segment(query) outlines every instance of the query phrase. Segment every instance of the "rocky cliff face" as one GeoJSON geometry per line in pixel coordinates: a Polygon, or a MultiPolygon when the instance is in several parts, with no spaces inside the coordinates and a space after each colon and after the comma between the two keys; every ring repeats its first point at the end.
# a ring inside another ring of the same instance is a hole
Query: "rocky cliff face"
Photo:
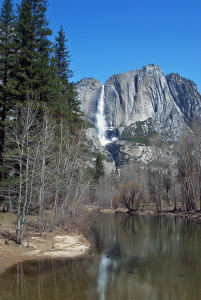
{"type": "MultiPolygon", "coordinates": [[[[183,78],[177,74],[171,74],[164,76],[159,66],[153,65],[149,65],[140,69],[112,76],[106,81],[104,89],[104,100],[105,104],[104,111],[106,121],[108,128],[108,138],[115,136],[120,139],[116,143],[107,147],[108,151],[113,152],[115,159],[121,163],[124,159],[128,161],[128,151],[122,152],[122,141],[126,141],[135,145],[141,146],[144,145],[148,146],[150,137],[156,132],[163,134],[167,139],[175,139],[179,130],[193,118],[201,116],[201,97],[194,83],[190,80],[183,78]]],[[[96,117],[98,101],[101,93],[102,83],[94,79],[84,79],[77,84],[77,88],[82,109],[87,120],[95,125],[96,117]]]]}
{"type": "Polygon", "coordinates": [[[172,73],[168,75],[167,74],[166,78],[170,92],[175,102],[183,114],[187,123],[189,121],[192,119],[201,117],[201,97],[194,82],[190,80],[184,78],[174,73],[172,73]]]}
{"type": "Polygon", "coordinates": [[[166,132],[170,138],[177,133],[179,127],[181,127],[184,122],[184,116],[177,104],[174,100],[170,91],[166,78],[161,71],[160,67],[154,65],[150,65],[136,71],[132,71],[110,77],[105,85],[105,114],[108,125],[117,128],[122,127],[124,128],[138,122],[144,122],[145,120],[152,119],[154,123],[155,130],[159,132],[166,132]]]}
{"type": "Polygon", "coordinates": [[[102,83],[99,81],[95,79],[91,78],[81,80],[78,84],[77,82],[76,88],[79,95],[79,99],[81,103],[81,111],[83,111],[85,115],[85,119],[91,123],[95,125],[96,121],[96,115],[97,111],[98,99],[99,99],[102,87],[102,83]]]}

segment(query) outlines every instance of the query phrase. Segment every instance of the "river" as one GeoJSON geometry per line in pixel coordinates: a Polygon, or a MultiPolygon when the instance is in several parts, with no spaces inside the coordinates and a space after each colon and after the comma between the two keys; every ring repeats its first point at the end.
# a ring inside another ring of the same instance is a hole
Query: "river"
{"type": "Polygon", "coordinates": [[[189,221],[171,217],[145,216],[131,216],[124,214],[99,214],[95,219],[91,234],[94,242],[94,246],[90,253],[77,259],[58,259],[30,261],[21,263],[10,268],[0,276],[0,300],[35,300],[39,299],[44,300],[125,300],[129,299],[140,300],[194,300],[201,299],[201,225],[189,221]]]}

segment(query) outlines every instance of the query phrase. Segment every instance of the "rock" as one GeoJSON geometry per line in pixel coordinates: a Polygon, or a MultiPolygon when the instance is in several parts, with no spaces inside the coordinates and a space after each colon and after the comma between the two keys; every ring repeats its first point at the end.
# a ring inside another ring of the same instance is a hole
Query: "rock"
{"type": "MultiPolygon", "coordinates": [[[[92,152],[95,154],[97,153],[101,153],[105,156],[105,160],[103,161],[104,165],[104,169],[106,174],[110,174],[111,172],[116,170],[113,160],[113,158],[111,154],[106,148],[102,146],[99,140],[95,127],[91,128],[87,128],[85,131],[87,140],[87,144],[92,152]]],[[[94,167],[96,159],[94,155],[94,160],[92,164],[91,163],[91,167],[94,167]]]]}
{"type": "Polygon", "coordinates": [[[160,67],[155,65],[149,65],[137,70],[131,71],[111,76],[106,82],[104,88],[104,92],[105,106],[104,110],[107,127],[106,134],[108,139],[119,138],[115,143],[108,144],[104,148],[100,143],[95,129],[96,121],[97,106],[102,88],[102,83],[95,79],[90,78],[81,80],[76,86],[81,104],[81,108],[85,115],[85,119],[95,126],[86,130],[87,139],[89,139],[92,151],[103,153],[109,160],[113,159],[118,167],[131,159],[140,159],[145,161],[151,156],[150,143],[150,138],[156,133],[161,133],[166,140],[175,140],[183,127],[188,126],[192,118],[200,118],[201,114],[201,97],[195,84],[191,81],[173,73],[166,76],[163,74],[160,67]]]}
{"type": "Polygon", "coordinates": [[[174,100],[168,86],[166,78],[161,71],[160,67],[153,65],[149,65],[139,70],[132,71],[112,76],[106,81],[105,88],[105,114],[108,125],[116,128],[123,127],[125,128],[137,122],[143,122],[149,119],[153,121],[154,127],[153,129],[159,132],[165,132],[170,139],[177,134],[179,129],[184,123],[184,118],[183,114],[174,100]]]}
{"type": "Polygon", "coordinates": [[[119,143],[113,142],[115,143],[108,144],[106,145],[106,149],[111,153],[115,163],[115,166],[119,168],[122,165],[126,163],[129,163],[130,159],[130,157],[128,153],[122,151],[119,143]]]}
{"type": "Polygon", "coordinates": [[[82,80],[76,84],[76,89],[78,93],[78,98],[81,103],[81,111],[83,111],[85,115],[85,119],[89,122],[95,125],[96,121],[97,106],[102,87],[102,83],[99,81],[95,79],[91,78],[87,78],[82,80]]]}
{"type": "Polygon", "coordinates": [[[102,153],[107,156],[108,154],[109,156],[109,154],[106,149],[102,146],[100,142],[97,134],[96,129],[95,127],[90,127],[92,128],[87,128],[85,131],[88,142],[89,147],[90,145],[90,150],[93,152],[98,152],[102,153]]]}
{"type": "Polygon", "coordinates": [[[194,82],[185,78],[182,77],[177,74],[173,73],[170,74],[166,76],[166,77],[169,88],[173,98],[175,102],[185,117],[186,122],[187,122],[192,119],[196,118],[200,118],[201,114],[201,97],[194,82]]]}
{"type": "Polygon", "coordinates": [[[106,145],[107,150],[111,153],[115,162],[116,167],[120,167],[126,163],[128,163],[132,160],[138,162],[142,162],[146,164],[150,159],[152,155],[152,148],[149,146],[142,145],[128,141],[123,140],[119,140],[114,143],[106,145]]]}

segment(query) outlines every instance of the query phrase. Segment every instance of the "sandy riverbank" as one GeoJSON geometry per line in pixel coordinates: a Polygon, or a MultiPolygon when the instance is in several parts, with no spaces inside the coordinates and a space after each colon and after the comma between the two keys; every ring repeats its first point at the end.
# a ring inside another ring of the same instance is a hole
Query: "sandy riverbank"
{"type": "Polygon", "coordinates": [[[81,236],[76,234],[72,234],[68,235],[64,232],[59,231],[61,230],[57,230],[53,233],[45,233],[41,236],[35,234],[34,236],[26,237],[22,245],[18,245],[14,242],[5,238],[4,236],[0,236],[0,274],[7,268],[17,263],[27,260],[32,260],[40,258],[73,257],[79,256],[87,252],[90,246],[88,242],[85,238],[81,236]]]}
{"type": "MultiPolygon", "coordinates": [[[[53,231],[55,232],[45,232],[41,235],[31,226],[27,226],[27,228],[22,245],[17,245],[12,239],[15,235],[14,225],[12,218],[12,214],[8,213],[0,213],[0,274],[7,268],[13,265],[26,260],[34,260],[40,258],[51,258],[74,257],[79,256],[87,252],[90,247],[90,243],[81,235],[74,232],[68,233],[62,229],[58,228],[53,231]]],[[[30,221],[35,222],[34,217],[32,217],[30,221]]]]}

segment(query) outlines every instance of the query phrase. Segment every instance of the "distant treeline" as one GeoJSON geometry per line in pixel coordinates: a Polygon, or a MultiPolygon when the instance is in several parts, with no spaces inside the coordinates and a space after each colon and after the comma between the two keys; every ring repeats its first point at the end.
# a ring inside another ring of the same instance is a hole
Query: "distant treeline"
{"type": "Polygon", "coordinates": [[[103,206],[111,206],[116,207],[121,206],[125,207],[131,212],[135,212],[147,209],[155,210],[160,213],[162,211],[181,212],[185,212],[193,214],[201,210],[201,121],[197,119],[192,122],[191,129],[186,126],[182,128],[181,132],[176,141],[167,142],[159,134],[155,134],[150,140],[150,154],[146,161],[132,161],[120,168],[119,173],[113,176],[109,176],[101,177],[99,186],[96,192],[96,199],[99,204],[103,206]]]}

